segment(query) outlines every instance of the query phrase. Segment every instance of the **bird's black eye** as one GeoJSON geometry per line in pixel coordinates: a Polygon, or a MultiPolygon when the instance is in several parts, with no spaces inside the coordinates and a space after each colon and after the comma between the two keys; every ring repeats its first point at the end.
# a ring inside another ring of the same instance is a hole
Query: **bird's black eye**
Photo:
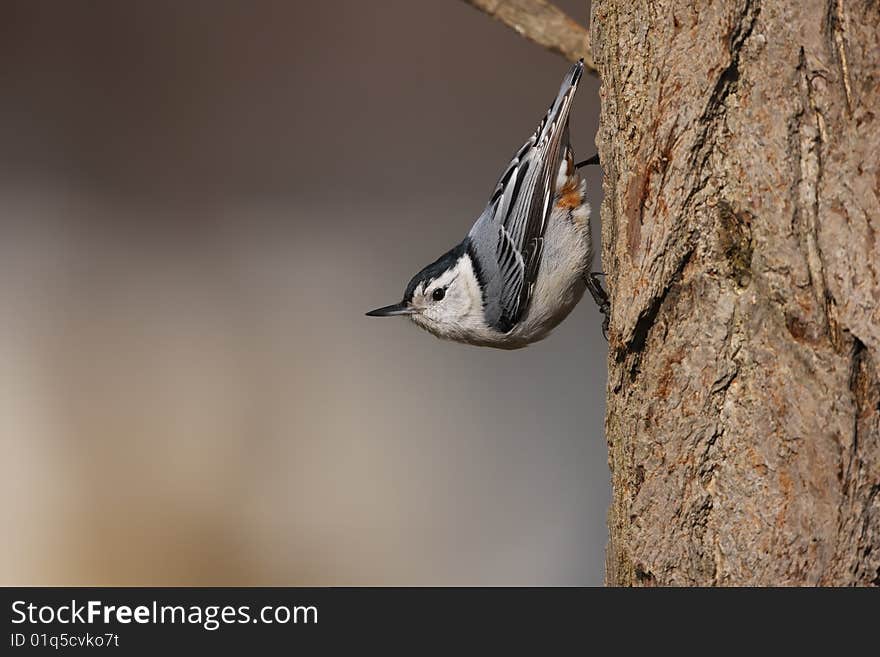
{"type": "Polygon", "coordinates": [[[434,301],[442,301],[445,296],[445,288],[437,288],[432,292],[432,297],[434,301]]]}

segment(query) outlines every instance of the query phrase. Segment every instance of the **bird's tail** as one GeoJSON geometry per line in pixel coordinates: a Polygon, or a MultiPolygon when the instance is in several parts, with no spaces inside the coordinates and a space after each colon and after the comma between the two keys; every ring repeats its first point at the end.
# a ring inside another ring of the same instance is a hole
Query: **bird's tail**
{"type": "Polygon", "coordinates": [[[563,81],[555,104],[558,103],[566,97],[574,93],[583,74],[584,68],[584,63],[583,59],[579,59],[572,67],[566,76],[563,81]]]}
{"type": "Polygon", "coordinates": [[[556,131],[558,127],[564,126],[567,121],[573,97],[583,73],[584,67],[582,59],[573,65],[563,81],[558,94],[539,128],[539,137],[538,141],[556,131]]]}

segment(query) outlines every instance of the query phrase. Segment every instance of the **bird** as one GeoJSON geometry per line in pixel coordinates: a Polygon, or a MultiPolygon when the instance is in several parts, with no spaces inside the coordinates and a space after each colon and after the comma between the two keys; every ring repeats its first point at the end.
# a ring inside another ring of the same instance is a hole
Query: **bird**
{"type": "Polygon", "coordinates": [[[370,311],[365,315],[375,317],[404,316],[438,338],[474,345],[504,349],[519,349],[543,339],[568,316],[588,289],[604,316],[602,328],[606,340],[610,309],[608,296],[591,267],[593,248],[586,184],[578,172],[581,166],[598,163],[598,155],[576,165],[569,137],[569,113],[584,67],[582,59],[570,69],[548,111],[527,141],[518,149],[500,177],[486,207],[463,240],[416,274],[406,287],[402,301],[370,311]]]}

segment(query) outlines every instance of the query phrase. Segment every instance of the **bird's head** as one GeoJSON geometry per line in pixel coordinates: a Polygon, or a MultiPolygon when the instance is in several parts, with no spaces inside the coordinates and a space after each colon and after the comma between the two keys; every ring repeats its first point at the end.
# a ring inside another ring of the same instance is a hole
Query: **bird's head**
{"type": "Polygon", "coordinates": [[[483,295],[474,264],[465,243],[462,243],[423,269],[413,277],[407,287],[402,302],[367,312],[368,316],[388,317],[393,316],[407,316],[415,323],[438,337],[450,339],[467,340],[469,334],[487,329],[483,313],[483,295]]]}

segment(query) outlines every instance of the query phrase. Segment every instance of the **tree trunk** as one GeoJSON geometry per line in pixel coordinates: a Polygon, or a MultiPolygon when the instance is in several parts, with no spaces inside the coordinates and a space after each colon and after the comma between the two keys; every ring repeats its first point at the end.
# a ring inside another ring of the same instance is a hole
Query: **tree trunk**
{"type": "Polygon", "coordinates": [[[603,261],[613,299],[606,426],[613,489],[606,577],[610,585],[880,585],[880,208],[880,4],[875,0],[716,0],[709,2],[594,0],[592,13],[592,53],[602,81],[601,129],[598,140],[604,170],[603,261]]]}

